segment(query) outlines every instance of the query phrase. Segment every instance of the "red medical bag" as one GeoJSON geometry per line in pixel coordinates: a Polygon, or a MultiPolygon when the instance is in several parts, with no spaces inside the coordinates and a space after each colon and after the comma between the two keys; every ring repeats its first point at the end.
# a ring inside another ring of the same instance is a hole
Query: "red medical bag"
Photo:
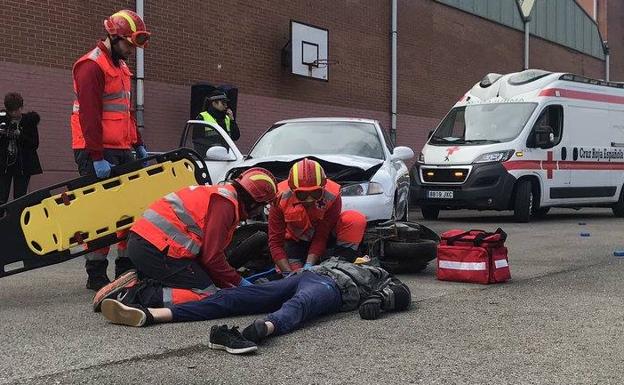
{"type": "Polygon", "coordinates": [[[484,284],[504,282],[511,278],[506,247],[504,245],[507,235],[502,229],[498,228],[494,233],[489,233],[482,230],[449,230],[441,235],[441,241],[438,247],[437,266],[437,280],[479,283],[484,284]]]}

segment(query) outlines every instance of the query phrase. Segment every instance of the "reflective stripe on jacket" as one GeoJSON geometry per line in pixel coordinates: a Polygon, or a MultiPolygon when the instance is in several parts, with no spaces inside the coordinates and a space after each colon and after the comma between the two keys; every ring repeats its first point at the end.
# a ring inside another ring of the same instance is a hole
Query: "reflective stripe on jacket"
{"type": "MultiPolygon", "coordinates": [[[[103,148],[122,149],[130,149],[138,140],[135,122],[131,115],[131,78],[132,74],[126,64],[122,60],[118,67],[113,65],[108,53],[97,47],[82,57],[74,64],[73,71],[84,61],[90,60],[98,64],[104,75],[105,86],[102,98],[102,144],[103,148]]],[[[77,96],[77,86],[74,77],[74,93],[76,97],[73,104],[71,120],[72,138],[72,149],[83,149],[86,145],[80,121],[80,107],[77,96]]]]}
{"type": "Polygon", "coordinates": [[[136,221],[131,230],[145,239],[161,251],[168,247],[167,255],[174,258],[195,258],[200,252],[204,236],[205,219],[209,209],[211,194],[219,194],[228,199],[234,206],[236,214],[236,220],[228,235],[228,245],[231,240],[239,220],[238,214],[239,210],[235,189],[230,185],[220,185],[218,186],[191,186],[168,195],[149,206],[141,218],[136,221]]]}

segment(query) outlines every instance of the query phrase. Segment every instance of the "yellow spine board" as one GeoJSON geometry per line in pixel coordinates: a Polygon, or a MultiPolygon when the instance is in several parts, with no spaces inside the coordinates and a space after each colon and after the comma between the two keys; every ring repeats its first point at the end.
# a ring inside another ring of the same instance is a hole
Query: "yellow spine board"
{"type": "Polygon", "coordinates": [[[28,246],[35,254],[44,255],[54,251],[67,250],[80,244],[76,239],[71,240],[77,233],[82,234],[82,241],[87,242],[129,228],[151,203],[170,193],[197,183],[194,173],[195,165],[188,160],[184,159],[174,162],[168,161],[71,191],[65,192],[65,203],[62,193],[45,199],[39,204],[26,208],[21,214],[21,226],[28,246]]]}

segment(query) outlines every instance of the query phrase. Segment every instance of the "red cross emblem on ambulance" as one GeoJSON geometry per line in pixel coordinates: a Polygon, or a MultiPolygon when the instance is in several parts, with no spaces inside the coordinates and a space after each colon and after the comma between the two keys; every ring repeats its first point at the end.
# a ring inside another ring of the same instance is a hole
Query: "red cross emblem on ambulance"
{"type": "Polygon", "coordinates": [[[547,172],[547,179],[552,179],[553,177],[553,171],[557,169],[558,169],[558,162],[554,160],[553,155],[553,151],[547,151],[547,160],[542,162],[541,166],[542,170],[546,170],[547,172]]]}
{"type": "Polygon", "coordinates": [[[444,159],[446,161],[450,161],[449,156],[453,154],[455,152],[459,151],[460,148],[457,146],[453,146],[455,147],[450,147],[446,149],[447,155],[444,159]]]}

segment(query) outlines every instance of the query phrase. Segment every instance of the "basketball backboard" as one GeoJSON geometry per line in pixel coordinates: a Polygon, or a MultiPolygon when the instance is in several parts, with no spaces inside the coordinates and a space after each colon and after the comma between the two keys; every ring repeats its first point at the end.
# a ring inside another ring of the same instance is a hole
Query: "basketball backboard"
{"type": "Polygon", "coordinates": [[[291,20],[290,25],[290,41],[285,50],[287,50],[286,60],[293,74],[326,81],[328,80],[328,66],[335,62],[328,59],[328,30],[323,28],[318,27],[291,20]]]}

